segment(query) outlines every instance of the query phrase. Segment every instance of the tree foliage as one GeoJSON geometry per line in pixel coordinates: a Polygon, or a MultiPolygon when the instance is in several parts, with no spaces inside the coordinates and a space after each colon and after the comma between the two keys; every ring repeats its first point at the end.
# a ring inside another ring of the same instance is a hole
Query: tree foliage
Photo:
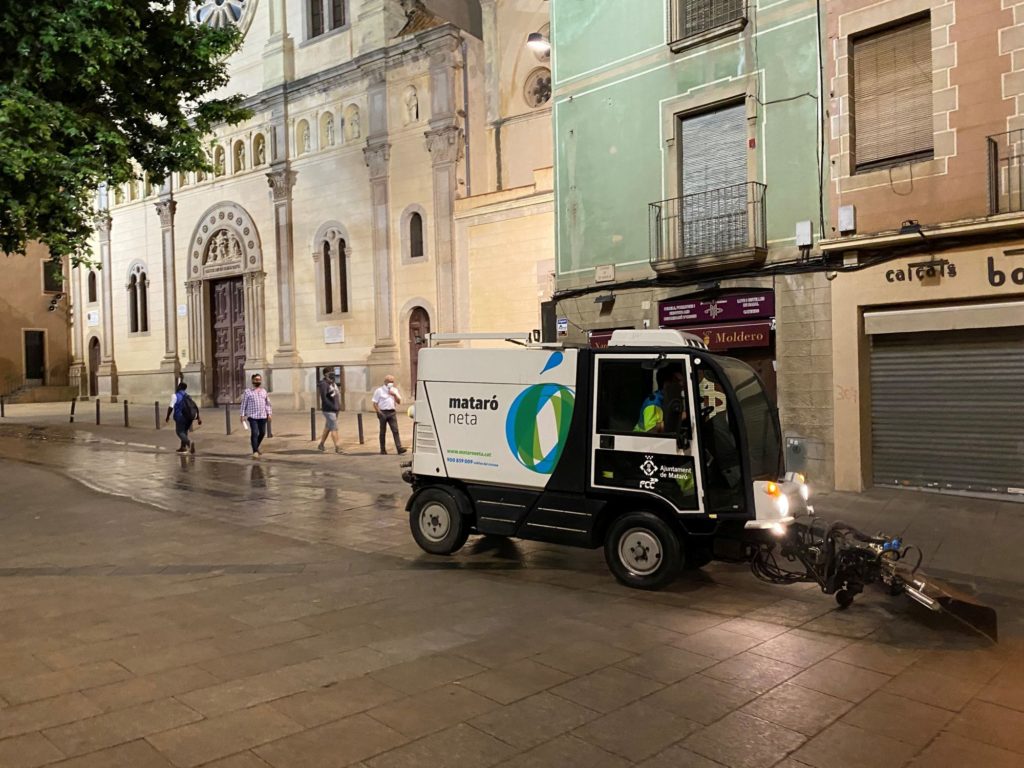
{"type": "Polygon", "coordinates": [[[228,83],[225,59],[241,42],[234,28],[214,29],[189,22],[186,1],[118,0],[34,0],[30,2],[3,2],[0,14],[0,252],[21,253],[30,240],[45,242],[55,259],[69,254],[74,261],[87,256],[97,189],[102,182],[121,184],[144,173],[159,180],[169,172],[207,168],[206,139],[217,124],[238,122],[248,116],[239,95],[221,96],[215,93],[228,83]]]}

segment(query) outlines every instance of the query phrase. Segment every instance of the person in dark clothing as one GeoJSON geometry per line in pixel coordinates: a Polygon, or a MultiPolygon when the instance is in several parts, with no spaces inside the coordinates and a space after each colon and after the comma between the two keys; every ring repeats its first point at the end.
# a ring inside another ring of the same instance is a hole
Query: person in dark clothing
{"type": "Polygon", "coordinates": [[[195,444],[189,436],[193,423],[202,424],[198,408],[193,400],[187,393],[187,384],[182,380],[177,386],[168,407],[165,419],[166,424],[173,416],[175,423],[175,431],[180,441],[180,445],[176,453],[195,453],[195,444]]]}
{"type": "Polygon", "coordinates": [[[334,371],[326,371],[323,378],[318,385],[318,390],[321,410],[324,416],[325,424],[318,447],[319,452],[325,452],[325,445],[328,435],[330,436],[337,454],[345,453],[338,442],[338,415],[341,405],[340,392],[336,384],[334,371]]]}

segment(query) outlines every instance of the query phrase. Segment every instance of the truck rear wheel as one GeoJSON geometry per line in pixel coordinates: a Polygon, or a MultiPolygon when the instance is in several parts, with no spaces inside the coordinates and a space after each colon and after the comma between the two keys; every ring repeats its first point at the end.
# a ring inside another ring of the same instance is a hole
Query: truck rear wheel
{"type": "Polygon", "coordinates": [[[439,488],[428,488],[418,493],[410,508],[410,526],[412,534],[418,545],[429,554],[446,555],[456,552],[465,544],[469,534],[469,527],[461,512],[459,503],[453,495],[439,488]]]}
{"type": "Polygon", "coordinates": [[[669,525],[655,515],[647,512],[634,512],[622,516],[612,523],[605,541],[605,557],[609,568],[618,581],[628,587],[650,590],[660,589],[673,581],[682,566],[683,557],[679,539],[669,525]]]}

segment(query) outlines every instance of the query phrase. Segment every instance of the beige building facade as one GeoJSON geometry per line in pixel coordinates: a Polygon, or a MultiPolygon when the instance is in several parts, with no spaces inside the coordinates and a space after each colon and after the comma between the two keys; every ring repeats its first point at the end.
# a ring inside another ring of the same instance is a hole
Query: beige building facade
{"type": "Polygon", "coordinates": [[[1001,0],[871,0],[832,0],[828,6],[832,236],[820,246],[830,264],[834,377],[836,487],[847,490],[889,486],[1007,496],[1024,495],[1024,212],[1024,3],[1001,0]]]}
{"type": "MultiPolygon", "coordinates": [[[[499,320],[474,309],[506,293],[501,272],[535,275],[551,249],[529,217],[539,215],[532,172],[551,165],[543,149],[545,105],[521,100],[516,123],[536,127],[540,148],[504,170],[532,203],[493,200],[494,141],[488,106],[525,87],[492,67],[498,38],[525,36],[545,22],[544,2],[498,1],[485,16],[476,2],[445,0],[244,1],[199,3],[197,23],[237,22],[246,34],[241,48],[230,60],[230,91],[245,93],[254,116],[243,124],[222,127],[210,141],[211,173],[176,174],[156,185],[147,180],[101,192],[95,248],[100,270],[75,269],[71,277],[77,311],[73,332],[75,369],[82,374],[82,395],[150,400],[165,394],[181,376],[206,404],[236,402],[251,373],[262,372],[279,407],[307,407],[315,402],[315,383],[325,368],[340,368],[345,408],[364,409],[376,381],[392,371],[407,390],[415,384],[417,353],[428,333],[491,329],[499,320]],[[523,246],[497,255],[497,243],[526,236],[523,246]],[[511,219],[513,230],[494,239],[493,225],[511,219]]],[[[517,321],[540,325],[536,279],[528,291],[504,298],[517,321]]]]}
{"type": "Polygon", "coordinates": [[[48,250],[39,243],[29,243],[25,254],[0,254],[0,396],[22,399],[57,399],[64,395],[69,382],[69,299],[64,282],[66,271],[52,262],[48,250]]]}

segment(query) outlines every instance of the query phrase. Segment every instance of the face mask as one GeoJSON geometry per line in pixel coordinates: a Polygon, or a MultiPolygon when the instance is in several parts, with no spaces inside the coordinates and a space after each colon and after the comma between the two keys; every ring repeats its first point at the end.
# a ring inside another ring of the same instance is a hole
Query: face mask
{"type": "Polygon", "coordinates": [[[261,386],[261,382],[254,382],[253,385],[254,388],[260,388],[261,386]]]}

